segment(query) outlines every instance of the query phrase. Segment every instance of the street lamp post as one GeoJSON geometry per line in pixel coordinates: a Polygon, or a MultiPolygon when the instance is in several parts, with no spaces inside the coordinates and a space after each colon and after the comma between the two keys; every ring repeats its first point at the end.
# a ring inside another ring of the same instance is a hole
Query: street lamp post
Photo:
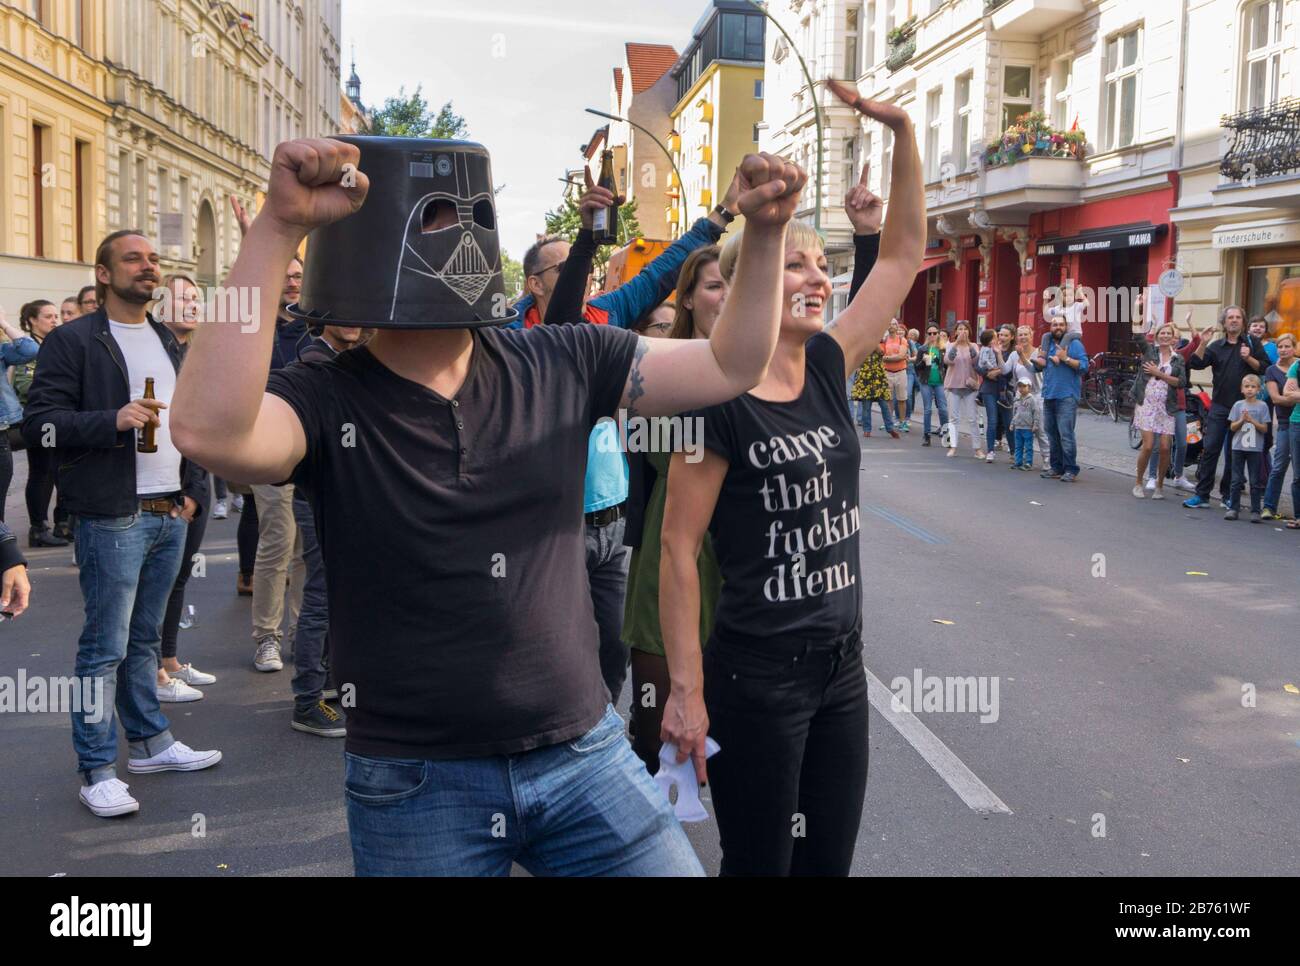
{"type": "Polygon", "coordinates": [[[749,4],[762,14],[777,28],[788,43],[791,51],[799,62],[810,91],[817,134],[817,169],[815,173],[815,185],[816,197],[814,207],[814,227],[818,234],[822,235],[821,222],[823,155],[823,120],[817,92],[811,74],[805,61],[791,37],[778,21],[774,18],[766,8],[755,0],[746,0],[749,4]]]}
{"type": "Polygon", "coordinates": [[[626,123],[640,131],[652,140],[665,154],[668,159],[676,177],[678,190],[684,193],[685,187],[672,155],[667,147],[647,129],[627,118],[590,108],[585,108],[586,112],[610,120],[622,123],[626,123]]]}

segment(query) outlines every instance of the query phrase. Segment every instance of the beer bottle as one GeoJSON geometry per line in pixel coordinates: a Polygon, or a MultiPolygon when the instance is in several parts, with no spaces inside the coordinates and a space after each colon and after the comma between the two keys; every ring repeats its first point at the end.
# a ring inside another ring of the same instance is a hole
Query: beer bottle
{"type": "Polygon", "coordinates": [[[595,213],[593,219],[593,231],[594,241],[599,245],[613,245],[617,243],[618,227],[617,186],[614,175],[613,162],[613,151],[605,150],[602,155],[602,165],[598,186],[609,190],[615,197],[614,204],[595,213]]]}
{"type": "MultiPolygon", "coordinates": [[[[155,436],[156,428],[152,423],[148,423],[140,429],[137,447],[137,451],[141,453],[157,453],[157,446],[155,436]]],[[[155,399],[154,381],[153,377],[146,377],[143,398],[150,400],[155,399]]]]}

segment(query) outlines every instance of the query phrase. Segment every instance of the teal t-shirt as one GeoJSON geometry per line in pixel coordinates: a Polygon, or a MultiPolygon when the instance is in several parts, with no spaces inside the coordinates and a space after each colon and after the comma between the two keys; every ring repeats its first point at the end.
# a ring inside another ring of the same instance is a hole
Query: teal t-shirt
{"type": "Polygon", "coordinates": [[[606,418],[596,423],[589,437],[588,456],[584,490],[584,513],[590,513],[623,503],[627,499],[629,471],[627,461],[620,444],[618,425],[613,419],[606,418]]]}
{"type": "MultiPolygon", "coordinates": [[[[1300,380],[1300,362],[1294,362],[1290,367],[1287,374],[1288,380],[1300,380]]],[[[1296,405],[1292,410],[1289,423],[1300,424],[1300,405],[1296,405]]]]}

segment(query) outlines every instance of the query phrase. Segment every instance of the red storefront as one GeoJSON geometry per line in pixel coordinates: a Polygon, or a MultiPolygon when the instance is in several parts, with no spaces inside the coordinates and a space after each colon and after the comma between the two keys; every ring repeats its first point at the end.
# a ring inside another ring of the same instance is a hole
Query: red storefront
{"type": "Polygon", "coordinates": [[[1041,330],[1047,326],[1040,315],[1044,291],[1068,281],[1093,293],[1093,310],[1084,325],[1084,342],[1089,354],[1106,351],[1131,353],[1141,337],[1133,335],[1134,323],[1141,329],[1133,304],[1134,295],[1154,285],[1173,257],[1175,238],[1169,222],[1169,210],[1177,204],[1175,176],[1171,175],[1168,183],[1155,190],[1031,215],[1029,222],[1032,255],[1031,270],[1021,279],[1019,307],[1020,320],[1041,330]]]}
{"type": "Polygon", "coordinates": [[[1128,352],[1133,341],[1134,296],[1156,281],[1172,256],[1175,241],[1167,215],[1176,202],[1176,184],[1172,175],[1168,183],[1148,192],[1026,215],[1029,226],[995,226],[982,235],[972,234],[936,242],[926,249],[924,264],[903,306],[903,320],[918,329],[931,320],[950,331],[957,320],[971,320],[975,329],[1007,323],[1032,325],[1040,336],[1047,327],[1042,315],[1043,292],[1068,280],[1092,290],[1093,314],[1084,324],[1084,341],[1089,354],[1105,351],[1128,352]]]}

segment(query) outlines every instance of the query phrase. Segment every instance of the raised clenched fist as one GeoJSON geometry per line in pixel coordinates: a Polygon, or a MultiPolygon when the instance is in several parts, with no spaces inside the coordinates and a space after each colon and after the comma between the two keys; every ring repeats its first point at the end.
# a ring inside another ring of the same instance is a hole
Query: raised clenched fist
{"type": "Polygon", "coordinates": [[[266,218],[284,234],[302,236],[314,229],[352,214],[361,207],[368,189],[368,178],[359,168],[360,151],[355,145],[332,139],[301,139],[280,143],[273,154],[268,194],[257,219],[266,218]]]}
{"type": "Polygon", "coordinates": [[[807,180],[807,174],[796,165],[772,154],[761,153],[746,155],[739,168],[739,183],[740,193],[736,203],[750,226],[769,228],[781,228],[792,218],[798,206],[801,191],[807,180]]]}

